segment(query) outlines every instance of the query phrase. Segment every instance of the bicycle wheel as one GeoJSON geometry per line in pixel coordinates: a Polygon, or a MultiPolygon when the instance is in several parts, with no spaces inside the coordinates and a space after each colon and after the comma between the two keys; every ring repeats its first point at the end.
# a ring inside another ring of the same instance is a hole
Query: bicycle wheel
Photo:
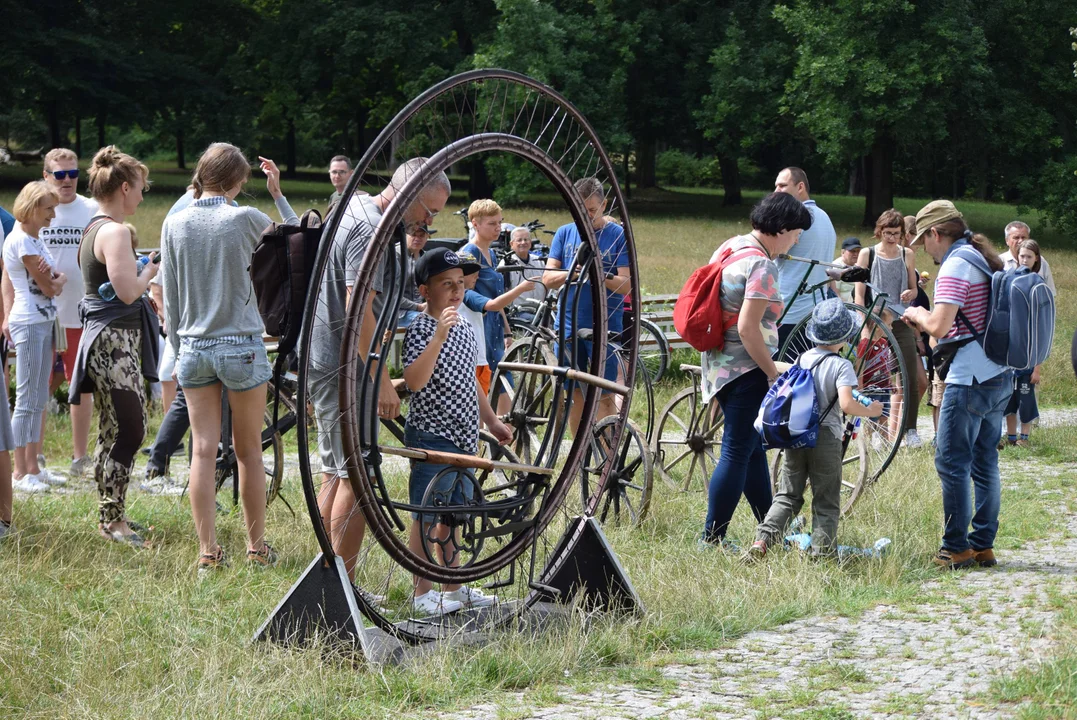
{"type": "MultiPolygon", "coordinates": [[[[846,303],[846,307],[858,314],[861,329],[858,342],[850,345],[844,355],[852,362],[857,374],[862,394],[883,404],[884,410],[880,418],[843,418],[842,427],[849,426],[843,461],[842,490],[842,513],[847,514],[868,487],[874,484],[891,463],[899,449],[908,407],[904,401],[903,388],[908,387],[908,376],[900,350],[890,328],[876,315],[853,303],[846,303]]],[[[811,317],[806,317],[796,325],[779,352],[778,360],[792,363],[804,352],[815,346],[806,336],[806,326],[811,317]]],[[[782,453],[778,450],[772,461],[772,485],[777,490],[782,470],[782,453]]],[[[841,412],[836,406],[833,412],[841,412]]]]}
{"type": "MultiPolygon", "coordinates": [[[[489,399],[492,407],[497,409],[503,396],[509,397],[509,411],[500,418],[514,430],[514,440],[507,448],[526,464],[535,464],[547,434],[554,426],[564,402],[555,404],[557,377],[524,371],[505,371],[499,367],[492,380],[489,399]]],[[[507,350],[501,362],[514,363],[558,365],[548,342],[536,335],[530,338],[518,341],[507,350]]]]}
{"type": "Polygon", "coordinates": [[[658,383],[668,368],[670,353],[670,349],[668,341],[660,327],[650,320],[641,317],[639,331],[639,345],[638,356],[640,361],[646,368],[652,383],[658,383]]]}
{"type": "Polygon", "coordinates": [[[651,453],[646,443],[645,436],[634,422],[628,419],[615,450],[612,443],[618,424],[617,417],[608,417],[601,420],[593,429],[580,476],[581,502],[602,522],[626,522],[636,526],[644,520],[649,508],[653,483],[653,466],[651,453]],[[604,488],[597,487],[604,469],[611,461],[614,465],[604,488]]]}
{"type": "Polygon", "coordinates": [[[653,453],[659,476],[672,488],[687,491],[698,483],[700,489],[706,489],[711,475],[718,462],[724,421],[724,416],[717,402],[713,400],[708,406],[704,406],[696,387],[683,390],[672,398],[660,415],[652,443],[653,453]]]}

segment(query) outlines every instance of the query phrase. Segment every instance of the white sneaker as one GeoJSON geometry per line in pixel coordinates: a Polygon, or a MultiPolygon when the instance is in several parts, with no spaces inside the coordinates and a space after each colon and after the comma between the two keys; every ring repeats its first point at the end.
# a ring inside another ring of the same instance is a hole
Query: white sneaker
{"type": "Polygon", "coordinates": [[[469,587],[465,585],[454,591],[442,593],[445,602],[452,601],[458,602],[467,608],[472,608],[487,607],[498,603],[499,601],[496,596],[484,594],[481,589],[469,587]]]}
{"type": "Polygon", "coordinates": [[[81,458],[75,459],[73,460],[69,469],[69,475],[72,477],[77,478],[81,477],[93,469],[93,458],[87,454],[81,458]]]}
{"type": "Polygon", "coordinates": [[[905,446],[910,449],[917,449],[923,447],[923,443],[916,429],[909,429],[905,435],[905,446]]]}
{"type": "Polygon", "coordinates": [[[67,479],[61,475],[50,472],[47,468],[42,467],[38,475],[41,481],[53,486],[63,486],[67,484],[67,479]]]}
{"type": "Polygon", "coordinates": [[[32,475],[28,474],[12,482],[12,486],[14,490],[26,493],[42,493],[49,492],[50,488],[49,485],[42,481],[38,475],[32,475]]]}
{"type": "Polygon", "coordinates": [[[884,448],[884,441],[882,436],[878,431],[872,434],[870,443],[873,450],[877,452],[882,452],[884,448]]]}
{"type": "Polygon", "coordinates": [[[425,615],[440,615],[447,614],[459,611],[462,607],[462,603],[458,601],[445,599],[443,593],[434,590],[430,590],[425,594],[415,597],[413,601],[413,609],[418,613],[425,615]]]}

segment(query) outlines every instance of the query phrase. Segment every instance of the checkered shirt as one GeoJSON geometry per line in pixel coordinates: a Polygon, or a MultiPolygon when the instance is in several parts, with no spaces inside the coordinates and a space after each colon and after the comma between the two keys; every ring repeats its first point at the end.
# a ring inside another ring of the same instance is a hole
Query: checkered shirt
{"type": "MultiPolygon", "coordinates": [[[[479,425],[476,370],[478,347],[474,332],[469,323],[463,322],[453,327],[441,349],[432,374],[427,384],[411,396],[407,423],[416,428],[448,439],[463,451],[473,454],[477,452],[478,429],[479,425]]],[[[404,339],[404,355],[403,362],[405,369],[415,361],[431,341],[437,328],[438,320],[423,312],[410,324],[404,339]]]]}

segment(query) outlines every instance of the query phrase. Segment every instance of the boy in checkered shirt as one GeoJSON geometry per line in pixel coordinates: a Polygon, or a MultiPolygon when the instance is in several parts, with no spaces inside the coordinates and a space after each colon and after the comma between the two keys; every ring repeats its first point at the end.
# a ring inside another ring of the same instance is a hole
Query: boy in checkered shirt
{"type": "MultiPolygon", "coordinates": [[[[476,455],[480,417],[499,442],[510,442],[513,432],[498,419],[478,385],[475,371],[478,351],[475,330],[458,312],[464,295],[464,273],[478,272],[475,264],[462,261],[453,251],[438,247],[421,256],[415,266],[415,280],[428,307],[413,320],[404,338],[404,378],[412,394],[405,429],[405,441],[408,448],[445,453],[476,455]]],[[[436,504],[444,506],[463,506],[474,496],[471,481],[462,471],[445,473],[434,483],[436,475],[453,467],[447,464],[412,461],[409,487],[411,505],[436,504]]],[[[426,614],[440,614],[495,604],[497,599],[469,586],[444,585],[441,592],[433,589],[430,579],[414,576],[414,611],[426,614]]],[[[457,566],[459,559],[451,529],[434,513],[414,513],[408,546],[419,556],[427,554],[424,543],[433,539],[432,555],[446,566],[457,566]]]]}

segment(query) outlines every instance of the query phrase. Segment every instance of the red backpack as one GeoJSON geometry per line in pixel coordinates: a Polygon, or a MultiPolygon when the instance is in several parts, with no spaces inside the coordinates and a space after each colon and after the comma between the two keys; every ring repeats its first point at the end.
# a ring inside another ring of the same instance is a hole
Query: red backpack
{"type": "Polygon", "coordinates": [[[717,260],[694,271],[682,289],[674,306],[673,315],[674,326],[682,340],[700,352],[723,349],[725,332],[736,324],[739,316],[724,314],[721,305],[721,288],[723,272],[729,265],[745,257],[755,255],[766,257],[765,253],[756,247],[747,247],[734,251],[731,242],[727,241],[719,250],[717,260]]]}

